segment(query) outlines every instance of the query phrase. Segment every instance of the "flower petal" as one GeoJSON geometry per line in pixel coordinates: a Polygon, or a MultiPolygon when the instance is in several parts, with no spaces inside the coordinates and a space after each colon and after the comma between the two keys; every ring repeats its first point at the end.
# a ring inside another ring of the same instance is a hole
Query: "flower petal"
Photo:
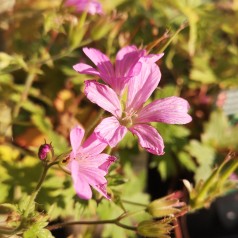
{"type": "Polygon", "coordinates": [[[81,147],[80,153],[81,152],[82,154],[93,155],[97,155],[101,153],[107,146],[107,143],[102,142],[102,141],[97,138],[96,133],[92,133],[86,140],[81,147]]]}
{"type": "Polygon", "coordinates": [[[80,165],[77,160],[72,160],[71,163],[70,167],[72,179],[73,181],[74,188],[78,196],[83,199],[91,199],[92,195],[92,192],[90,187],[89,184],[85,178],[84,174],[80,173],[80,165]]]}
{"type": "Polygon", "coordinates": [[[150,54],[144,57],[147,61],[148,59],[150,63],[155,63],[156,62],[163,57],[164,53],[159,53],[161,54],[150,54]]]}
{"type": "Polygon", "coordinates": [[[87,5],[85,10],[89,13],[93,15],[98,14],[103,14],[103,12],[101,4],[99,2],[91,0],[92,1],[88,1],[87,5]]]}
{"type": "Polygon", "coordinates": [[[132,74],[134,66],[137,64],[141,57],[145,54],[145,50],[139,50],[135,47],[137,46],[127,46],[118,51],[116,58],[115,69],[117,78],[118,77],[130,77],[135,76],[132,74]]]}
{"type": "Polygon", "coordinates": [[[78,152],[81,145],[82,140],[84,136],[85,131],[84,130],[82,127],[78,126],[74,127],[70,132],[70,141],[72,148],[73,156],[77,156],[76,155],[78,152]]]}
{"type": "Polygon", "coordinates": [[[129,130],[138,137],[139,141],[139,144],[149,152],[156,155],[160,155],[164,154],[164,145],[162,137],[159,134],[156,129],[149,125],[145,124],[137,124],[130,128],[129,130]]]}
{"type": "Polygon", "coordinates": [[[128,112],[131,110],[138,110],[146,101],[151,95],[158,85],[161,77],[161,75],[159,67],[154,63],[148,63],[148,60],[143,58],[140,62],[142,63],[142,67],[140,73],[129,81],[128,88],[128,96],[126,106],[126,111],[128,112]]]}
{"type": "Polygon", "coordinates": [[[133,46],[128,46],[124,47],[117,53],[115,65],[115,76],[111,86],[119,95],[121,95],[127,83],[130,79],[132,77],[140,73],[141,67],[141,63],[138,63],[139,59],[145,54],[145,50],[138,50],[136,46],[132,45],[133,46]]]}
{"type": "Polygon", "coordinates": [[[120,125],[119,121],[114,117],[110,117],[103,119],[99,125],[95,128],[95,132],[97,135],[99,139],[108,144],[112,147],[114,147],[122,140],[125,135],[127,131],[127,128],[124,126],[120,125]]]}
{"type": "Polygon", "coordinates": [[[103,13],[101,4],[97,1],[93,0],[86,0],[82,1],[76,0],[66,0],[65,5],[67,6],[71,6],[75,7],[75,8],[77,12],[81,12],[85,11],[92,15],[97,14],[101,14],[103,13]]]}
{"type": "Polygon", "coordinates": [[[106,173],[102,170],[98,168],[90,168],[82,166],[80,169],[80,173],[83,174],[84,177],[88,184],[89,184],[104,196],[107,198],[108,198],[107,193],[102,189],[99,188],[103,187],[101,186],[107,184],[107,181],[105,177],[104,177],[106,173]]]}
{"type": "Polygon", "coordinates": [[[101,175],[105,176],[106,175],[111,164],[116,161],[117,158],[113,156],[103,153],[96,155],[91,155],[89,156],[83,160],[83,166],[89,168],[94,167],[94,168],[102,170],[101,172],[100,170],[101,175]]]}
{"type": "Polygon", "coordinates": [[[83,50],[84,52],[97,67],[101,77],[106,83],[110,85],[113,83],[114,77],[114,70],[113,66],[110,61],[108,57],[104,54],[98,50],[93,48],[88,48],[87,47],[83,48],[83,50]]]}
{"type": "Polygon", "coordinates": [[[76,160],[72,160],[69,166],[71,173],[74,185],[74,187],[78,195],[79,196],[84,199],[90,199],[92,196],[92,192],[89,185],[93,187],[108,199],[109,198],[106,192],[102,189],[103,185],[107,184],[107,181],[105,177],[106,173],[108,172],[98,167],[104,163],[105,163],[105,159],[101,159],[103,158],[101,157],[108,158],[108,155],[106,156],[103,155],[101,156],[96,155],[96,156],[84,158],[83,157],[76,160]]]}
{"type": "Polygon", "coordinates": [[[94,80],[89,80],[85,81],[85,83],[86,87],[85,88],[85,93],[88,99],[94,103],[101,107],[107,111],[111,113],[115,116],[120,117],[122,112],[120,102],[117,95],[116,94],[111,88],[106,85],[101,84],[97,82],[94,80]]]}
{"type": "Polygon", "coordinates": [[[113,162],[114,163],[117,159],[117,158],[113,156],[111,156],[107,154],[101,154],[98,156],[100,156],[104,159],[100,159],[105,161],[99,166],[99,168],[107,173],[109,168],[113,162]]]}
{"type": "Polygon", "coordinates": [[[96,190],[103,195],[106,199],[110,200],[111,198],[109,194],[107,192],[107,183],[102,184],[92,185],[95,190],[96,190]]]}
{"type": "Polygon", "coordinates": [[[73,69],[76,71],[82,74],[86,74],[100,76],[100,73],[95,69],[89,65],[83,63],[79,63],[75,65],[74,64],[73,69]]]}
{"type": "Polygon", "coordinates": [[[178,97],[172,96],[174,97],[170,97],[162,99],[156,100],[143,108],[138,112],[138,118],[134,121],[137,123],[157,122],[161,122],[171,124],[184,124],[188,123],[192,120],[191,116],[187,113],[189,109],[189,105],[187,101],[185,99],[178,97]]]}

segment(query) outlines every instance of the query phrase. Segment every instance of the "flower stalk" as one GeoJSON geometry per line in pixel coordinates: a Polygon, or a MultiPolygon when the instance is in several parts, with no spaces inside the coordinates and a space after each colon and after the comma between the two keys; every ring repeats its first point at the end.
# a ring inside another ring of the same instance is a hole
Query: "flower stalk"
{"type": "Polygon", "coordinates": [[[131,216],[135,214],[134,212],[130,213],[124,213],[118,217],[114,219],[104,220],[85,221],[81,221],[67,222],[60,223],[52,225],[47,226],[46,228],[51,231],[54,230],[67,226],[80,225],[92,225],[109,224],[113,224],[125,229],[135,231],[137,230],[137,227],[135,226],[131,226],[121,223],[121,220],[127,218],[125,217],[131,216]]]}
{"type": "Polygon", "coordinates": [[[30,210],[31,207],[33,203],[34,203],[37,196],[41,188],[46,177],[48,171],[50,167],[51,167],[56,164],[58,164],[58,161],[56,161],[49,163],[50,164],[44,163],[44,165],[43,170],[40,178],[35,189],[34,190],[31,195],[30,198],[27,208],[24,212],[23,214],[23,218],[27,219],[26,218],[28,217],[30,210]]]}
{"type": "Polygon", "coordinates": [[[31,87],[35,78],[35,72],[30,72],[27,77],[24,89],[24,91],[23,91],[20,99],[14,108],[13,111],[12,117],[14,121],[16,119],[19,113],[23,103],[25,102],[27,98],[31,87]]]}

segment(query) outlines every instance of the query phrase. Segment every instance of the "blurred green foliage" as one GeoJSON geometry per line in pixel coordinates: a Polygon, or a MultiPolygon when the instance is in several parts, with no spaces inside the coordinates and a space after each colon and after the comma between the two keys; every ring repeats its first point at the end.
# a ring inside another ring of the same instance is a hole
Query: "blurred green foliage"
{"type": "MultiPolygon", "coordinates": [[[[159,63],[162,73],[161,82],[153,96],[154,99],[175,95],[188,99],[191,107],[190,112],[194,120],[186,126],[155,124],[165,142],[165,154],[159,157],[153,155],[148,167],[157,169],[163,181],[173,178],[179,182],[187,172],[196,184],[209,177],[215,167],[230,150],[238,151],[238,127],[230,122],[228,117],[216,103],[219,92],[226,89],[238,88],[238,1],[187,0],[132,0],[102,1],[105,15],[95,15],[77,14],[64,6],[63,2],[59,0],[48,1],[44,0],[23,0],[21,1],[5,1],[0,13],[0,179],[1,203],[17,203],[21,197],[31,193],[40,174],[41,165],[36,156],[37,150],[44,141],[52,142],[56,155],[69,150],[69,131],[75,124],[81,124],[87,129],[100,112],[98,108],[89,102],[83,94],[83,82],[88,76],[78,74],[72,69],[72,65],[78,62],[87,60],[82,51],[83,46],[95,47],[106,53],[113,59],[120,48],[126,45],[135,44],[156,53],[163,51],[165,55],[159,63]]],[[[104,201],[94,195],[95,200],[86,202],[79,199],[73,191],[70,177],[66,175],[56,168],[51,170],[37,199],[40,211],[47,211],[51,220],[68,217],[81,219],[92,217],[107,219],[117,216],[126,209],[123,199],[144,203],[149,202],[149,194],[145,192],[147,177],[147,155],[141,156],[141,151],[135,138],[128,134],[113,152],[120,157],[120,161],[108,176],[110,190],[114,197],[113,202],[104,201]]],[[[119,237],[133,237],[134,233],[106,225],[101,237],[112,237],[114,233],[119,237]]],[[[33,237],[34,231],[44,229],[45,234],[36,237],[51,237],[44,228],[46,222],[42,217],[42,222],[33,226],[26,232],[24,237],[33,237]]],[[[95,230],[88,227],[81,232],[87,237],[95,230]]],[[[174,187],[168,187],[167,191],[172,191],[174,187]]],[[[129,224],[140,222],[129,220],[129,224]]]]}

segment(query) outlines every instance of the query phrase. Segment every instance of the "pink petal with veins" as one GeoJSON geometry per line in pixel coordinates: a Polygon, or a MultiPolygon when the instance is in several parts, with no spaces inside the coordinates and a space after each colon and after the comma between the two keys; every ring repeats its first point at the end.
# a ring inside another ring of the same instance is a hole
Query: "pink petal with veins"
{"type": "Polygon", "coordinates": [[[156,155],[160,155],[164,154],[164,145],[162,137],[159,134],[156,129],[149,125],[145,124],[137,124],[130,128],[129,130],[138,137],[140,145],[149,152],[156,155]]]}

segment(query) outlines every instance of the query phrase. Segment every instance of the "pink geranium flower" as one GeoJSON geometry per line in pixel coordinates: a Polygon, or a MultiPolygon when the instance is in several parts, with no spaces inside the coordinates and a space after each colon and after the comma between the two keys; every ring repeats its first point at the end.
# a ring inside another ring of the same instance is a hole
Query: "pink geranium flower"
{"type": "Polygon", "coordinates": [[[85,11],[92,15],[99,14],[103,14],[102,6],[101,6],[100,2],[99,2],[95,0],[66,0],[65,4],[66,6],[70,6],[74,7],[77,12],[83,12],[85,11]]]}
{"type": "Polygon", "coordinates": [[[110,199],[110,197],[107,193],[106,189],[107,181],[105,177],[111,164],[116,160],[116,158],[107,154],[101,153],[108,145],[97,139],[97,138],[94,132],[82,145],[81,143],[84,136],[84,129],[78,126],[71,130],[70,135],[70,140],[72,148],[72,151],[70,155],[69,169],[73,180],[74,189],[75,189],[78,196],[83,199],[90,199],[92,196],[92,191],[90,187],[91,186],[105,197],[105,198],[110,199]]]}
{"type": "MultiPolygon", "coordinates": [[[[101,123],[96,127],[95,132],[100,139],[112,147],[116,146],[119,141],[123,139],[128,130],[138,137],[140,145],[149,152],[158,155],[163,154],[164,145],[163,140],[155,128],[154,128],[148,123],[153,122],[161,122],[171,124],[183,124],[188,123],[192,120],[190,115],[188,113],[189,105],[187,101],[179,97],[171,97],[160,99],[146,105],[144,105],[158,85],[161,75],[159,68],[154,62],[163,55],[149,55],[140,58],[141,68],[139,73],[128,81],[128,86],[126,96],[120,96],[110,87],[92,80],[86,81],[85,93],[88,99],[112,114],[114,116],[103,119],[101,123]]],[[[99,58],[97,61],[97,65],[104,65],[104,61],[100,62],[99,58]]],[[[113,80],[117,82],[117,78],[113,80]]]]}
{"type": "Polygon", "coordinates": [[[93,48],[86,48],[88,47],[82,48],[84,52],[97,67],[96,69],[89,65],[83,63],[79,63],[73,66],[74,69],[80,73],[98,76],[116,92],[120,96],[121,96],[126,85],[131,78],[139,73],[141,69],[141,64],[139,61],[141,57],[145,55],[145,50],[140,50],[135,46],[126,46],[119,51],[116,56],[115,66],[114,67],[107,56],[98,50],[93,48]]]}

